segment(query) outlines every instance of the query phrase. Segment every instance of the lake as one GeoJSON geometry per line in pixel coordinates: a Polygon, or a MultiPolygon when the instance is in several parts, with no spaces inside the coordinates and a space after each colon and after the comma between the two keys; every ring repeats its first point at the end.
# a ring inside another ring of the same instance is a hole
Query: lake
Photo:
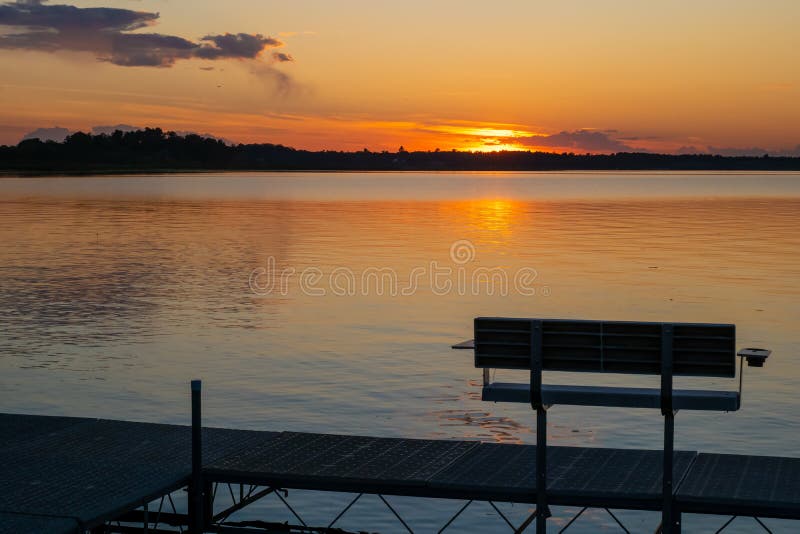
{"type": "MultiPolygon", "coordinates": [[[[470,338],[473,317],[482,315],[736,323],[739,347],[760,346],[774,350],[764,369],[745,369],[743,407],[737,413],[679,413],[676,419],[676,448],[717,452],[798,456],[800,436],[800,175],[783,173],[212,173],[133,176],[0,178],[0,411],[189,423],[189,379],[203,378],[205,423],[212,426],[533,443],[534,416],[527,406],[480,402],[480,371],[474,368],[470,352],[449,350],[450,344],[470,338]]],[[[550,440],[553,445],[661,448],[662,421],[658,411],[557,407],[550,411],[550,440]]],[[[396,499],[412,526],[441,525],[460,506],[457,502],[396,499]]],[[[399,531],[389,511],[360,503],[336,526],[386,532],[399,531]]],[[[292,499],[314,524],[327,523],[347,496],[292,493],[292,499]]],[[[475,505],[451,528],[466,532],[486,532],[505,527],[488,505],[475,505]]],[[[657,377],[551,375],[544,380],[554,383],[656,384],[657,377]]],[[[594,510],[573,526],[575,532],[615,531],[612,519],[594,510]]],[[[654,531],[658,514],[620,512],[629,529],[654,531]]],[[[734,379],[679,379],[675,385],[735,389],[734,379]]],[[[706,532],[725,521],[688,516],[685,532],[706,532]]],[[[290,518],[276,501],[248,509],[277,521],[290,518]]],[[[750,520],[736,520],[729,532],[751,532],[750,520]]],[[[529,508],[508,506],[507,512],[520,523],[529,508]]],[[[555,523],[564,524],[571,509],[556,509],[555,523]]],[[[778,532],[791,532],[791,524],[767,521],[778,532]]]]}

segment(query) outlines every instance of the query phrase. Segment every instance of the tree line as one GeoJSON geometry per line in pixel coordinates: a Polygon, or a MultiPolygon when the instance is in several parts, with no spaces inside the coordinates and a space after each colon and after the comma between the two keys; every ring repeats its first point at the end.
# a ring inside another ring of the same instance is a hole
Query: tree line
{"type": "Polygon", "coordinates": [[[14,146],[0,146],[0,169],[7,171],[34,172],[91,172],[181,170],[262,170],[379,171],[402,170],[447,171],[471,170],[475,171],[606,170],[800,170],[800,157],[751,156],[730,157],[704,154],[676,155],[628,152],[604,155],[590,154],[503,151],[486,153],[458,151],[406,151],[401,147],[397,152],[361,150],[356,152],[300,150],[278,144],[227,144],[220,140],[191,134],[180,135],[157,128],[147,128],[142,130],[94,135],[80,132],[70,135],[62,143],[29,138],[14,146]]]}

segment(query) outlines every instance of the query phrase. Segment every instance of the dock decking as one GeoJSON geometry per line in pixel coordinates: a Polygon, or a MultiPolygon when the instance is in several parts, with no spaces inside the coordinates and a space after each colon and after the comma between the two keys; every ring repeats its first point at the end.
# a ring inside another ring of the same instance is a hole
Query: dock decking
{"type": "MultiPolygon", "coordinates": [[[[63,534],[87,531],[157,498],[186,486],[191,478],[191,428],[186,426],[75,418],[0,414],[0,533],[50,532],[63,534]]],[[[457,441],[369,437],[287,432],[250,431],[208,428],[203,430],[204,481],[239,483],[272,487],[460,499],[536,503],[535,446],[457,441]]],[[[676,506],[682,512],[746,515],[800,519],[800,458],[784,458],[711,454],[681,451],[675,453],[676,506]]],[[[661,505],[661,451],[560,447],[549,447],[548,498],[553,505],[659,510],[661,505]]]]}
{"type": "MultiPolygon", "coordinates": [[[[61,530],[55,525],[51,532],[75,532],[94,527],[165,494],[184,487],[191,474],[191,428],[186,426],[75,418],[0,414],[0,513],[13,514],[15,526],[7,532],[44,532],[38,525],[46,517],[73,520],[72,528],[61,530]],[[31,529],[23,529],[26,519],[16,514],[27,514],[31,529]]],[[[211,461],[272,438],[278,433],[234,430],[204,429],[204,455],[211,461]]],[[[0,533],[5,531],[5,518],[0,518],[0,533]]]]}

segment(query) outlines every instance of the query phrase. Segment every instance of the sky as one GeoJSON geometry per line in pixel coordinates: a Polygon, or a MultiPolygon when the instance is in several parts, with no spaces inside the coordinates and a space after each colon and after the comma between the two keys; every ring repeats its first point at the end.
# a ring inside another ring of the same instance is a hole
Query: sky
{"type": "Polygon", "coordinates": [[[509,149],[604,153],[635,150],[672,153],[769,154],[800,155],[800,1],[705,0],[660,2],[576,0],[565,2],[530,0],[407,0],[403,2],[329,0],[127,0],[21,1],[0,3],[0,144],[14,144],[29,133],[43,137],[119,125],[211,134],[230,141],[276,143],[307,149],[362,150],[490,150],[509,149]]]}

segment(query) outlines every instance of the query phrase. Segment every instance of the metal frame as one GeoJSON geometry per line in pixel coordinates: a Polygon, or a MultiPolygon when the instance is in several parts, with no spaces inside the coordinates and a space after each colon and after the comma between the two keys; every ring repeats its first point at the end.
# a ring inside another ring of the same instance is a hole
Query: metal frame
{"type": "MultiPolygon", "coordinates": [[[[559,530],[558,534],[561,534],[567,530],[589,507],[583,507],[563,528],[559,530]]],[[[630,532],[616,515],[612,513],[609,508],[603,508],[614,520],[621,529],[627,534],[631,534],[630,532]]]]}
{"type": "Polygon", "coordinates": [[[191,482],[189,492],[189,504],[190,534],[202,534],[205,516],[203,512],[204,501],[203,496],[204,487],[202,477],[202,431],[201,408],[201,380],[192,380],[191,385],[191,415],[192,419],[191,434],[191,457],[192,465],[191,482]]]}
{"type": "MultiPolygon", "coordinates": [[[[203,532],[268,532],[276,526],[287,527],[287,525],[256,521],[229,522],[229,516],[273,493],[301,524],[289,527],[293,533],[327,533],[367,492],[360,492],[340,511],[326,527],[310,527],[287,500],[288,490],[276,486],[251,484],[242,480],[228,481],[217,480],[203,473],[202,452],[201,382],[195,379],[191,384],[192,416],[192,472],[185,490],[188,494],[186,514],[178,514],[171,492],[161,496],[154,519],[147,503],[139,510],[131,511],[104,525],[91,529],[92,533],[108,532],[162,534],[184,531],[183,527],[187,525],[189,534],[199,534],[203,532]],[[219,489],[224,484],[231,498],[231,504],[215,514],[214,506],[219,489]],[[162,524],[177,527],[177,531],[158,528],[162,524]],[[231,485],[239,482],[238,500],[231,485]],[[168,502],[172,512],[164,511],[164,504],[168,502]],[[127,525],[121,523],[141,523],[142,527],[127,525]]],[[[441,534],[476,500],[485,500],[515,533],[522,533],[535,521],[537,534],[546,534],[547,518],[551,516],[548,499],[547,476],[547,411],[549,407],[544,400],[542,380],[543,363],[542,344],[542,320],[531,320],[530,341],[530,403],[537,416],[536,481],[535,509],[522,524],[516,527],[491,499],[472,498],[459,508],[437,532],[441,534]]],[[[666,534],[680,534],[682,510],[675,505],[673,471],[675,407],[673,401],[673,323],[663,323],[661,339],[661,373],[660,407],[664,420],[663,474],[662,481],[662,521],[657,531],[666,534]]],[[[408,532],[413,534],[413,530],[382,493],[374,493],[408,532]]],[[[559,532],[564,532],[590,507],[584,506],[559,532]]],[[[609,508],[601,506],[625,532],[630,532],[609,508]]],[[[484,387],[491,382],[491,369],[483,368],[484,387]]],[[[734,515],[716,532],[721,533],[739,515],[734,515]]],[[[754,514],[753,519],[766,531],[770,529],[754,514]]],[[[740,363],[740,388],[741,392],[744,357],[740,363]]],[[[347,493],[347,490],[331,490],[347,493]]]]}
{"type": "Polygon", "coordinates": [[[542,533],[546,531],[546,519],[551,515],[547,503],[547,410],[549,406],[544,405],[542,397],[542,374],[543,366],[542,343],[542,320],[535,320],[531,322],[530,339],[530,378],[531,406],[536,412],[536,438],[537,442],[536,455],[536,479],[537,483],[536,508],[535,516],[537,533],[542,533]]]}
{"type": "MultiPolygon", "coordinates": [[[[325,533],[354,534],[334,527],[339,521],[366,493],[357,493],[325,526],[312,526],[288,500],[288,490],[276,487],[216,482],[206,486],[210,491],[205,502],[210,504],[211,516],[207,512],[201,532],[238,532],[252,534],[282,532],[301,534],[320,534],[325,533]],[[258,520],[231,521],[229,517],[272,493],[299,523],[294,525],[258,520]],[[226,495],[230,497],[222,510],[214,510],[214,504],[220,504],[226,495]]],[[[167,494],[154,501],[159,504],[155,512],[150,512],[150,504],[146,504],[140,509],[127,512],[118,518],[92,530],[93,534],[129,533],[144,534],[162,534],[187,533],[191,519],[189,513],[179,513],[171,494],[167,494]],[[165,511],[167,505],[171,511],[165,511]]],[[[517,526],[492,500],[470,499],[466,501],[438,529],[432,526],[428,531],[440,534],[450,531],[455,520],[475,502],[486,502],[514,534],[526,532],[539,515],[536,510],[517,526]]],[[[416,532],[384,495],[374,494],[394,516],[405,531],[412,534],[416,532]]],[[[583,507],[557,532],[564,533],[591,507],[583,507]]],[[[631,532],[609,508],[601,507],[626,534],[631,532]]],[[[187,485],[182,491],[189,493],[191,487],[187,485]]],[[[733,518],[721,528],[726,528],[733,518]]]]}
{"type": "MultiPolygon", "coordinates": [[[[734,515],[724,523],[719,529],[715,531],[715,534],[719,534],[725,530],[736,518],[741,516],[734,515]]],[[[756,516],[751,516],[760,526],[765,531],[770,534],[773,532],[756,516]]]]}
{"type": "Polygon", "coordinates": [[[680,514],[675,512],[674,505],[673,463],[674,459],[674,419],[676,412],[673,408],[672,400],[673,380],[673,324],[663,324],[661,336],[661,412],[664,418],[664,436],[662,482],[662,522],[661,529],[663,534],[681,533],[680,514]]]}
{"type": "MultiPolygon", "coordinates": [[[[491,368],[483,367],[483,400],[520,402],[528,394],[531,407],[536,413],[537,454],[536,469],[537,491],[536,499],[537,507],[537,533],[546,533],[546,519],[550,515],[547,503],[547,410],[550,406],[546,401],[580,405],[632,407],[656,407],[647,405],[646,397],[655,395],[646,390],[623,388],[581,387],[557,386],[550,390],[541,383],[544,366],[542,342],[544,319],[530,319],[529,361],[530,379],[526,392],[523,384],[491,384],[491,368]],[[605,397],[601,399],[594,398],[595,393],[605,397]]],[[[681,530],[681,511],[675,506],[674,455],[674,425],[677,412],[673,384],[673,340],[675,323],[660,323],[660,389],[658,393],[658,404],[664,420],[662,474],[662,522],[658,530],[664,534],[679,534],[681,530]]],[[[740,350],[739,393],[718,392],[713,399],[711,392],[679,391],[679,406],[689,409],[725,410],[733,404],[737,410],[741,404],[744,354],[740,350]],[[708,398],[690,400],[691,395],[697,396],[709,393],[708,398]]],[[[476,342],[464,341],[452,347],[459,349],[476,348],[476,342]]],[[[480,317],[476,318],[474,324],[477,338],[480,317]]],[[[599,322],[601,341],[603,334],[603,322],[599,322]]],[[[508,319],[522,323],[526,319],[508,319]]],[[[767,354],[762,358],[769,356],[769,351],[758,349],[767,354]]]]}
{"type": "MultiPolygon", "coordinates": [[[[674,461],[674,417],[677,411],[673,409],[673,324],[664,322],[661,326],[661,410],[664,420],[663,468],[662,477],[662,514],[661,533],[666,534],[680,534],[680,512],[675,510],[674,501],[673,465],[674,461]]],[[[547,498],[547,410],[549,406],[543,403],[542,388],[543,358],[542,351],[542,320],[531,320],[530,329],[530,405],[536,413],[536,470],[537,491],[536,500],[536,533],[542,534],[546,532],[546,520],[550,515],[547,498]]],[[[624,528],[617,518],[606,508],[609,514],[624,528]]],[[[488,374],[484,368],[484,382],[488,374]]]]}

